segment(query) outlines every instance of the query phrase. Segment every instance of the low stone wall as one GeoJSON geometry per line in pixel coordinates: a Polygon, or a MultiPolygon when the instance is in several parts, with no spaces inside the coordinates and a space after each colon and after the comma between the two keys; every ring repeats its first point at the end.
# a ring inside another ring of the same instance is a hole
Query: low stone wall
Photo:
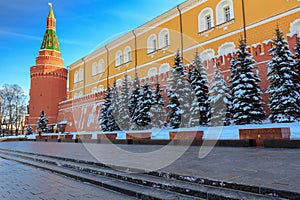
{"type": "Polygon", "coordinates": [[[247,139],[252,140],[253,143],[252,146],[264,146],[264,140],[288,140],[290,137],[290,128],[256,128],[254,129],[239,129],[239,135],[240,139],[247,139]]]}
{"type": "Polygon", "coordinates": [[[202,140],[204,132],[202,131],[170,131],[169,134],[170,140],[202,140]]]}
{"type": "Polygon", "coordinates": [[[58,135],[60,136],[58,140],[58,142],[74,142],[73,138],[73,134],[60,134],[62,135],[58,135]]]}
{"type": "Polygon", "coordinates": [[[151,134],[153,133],[149,132],[126,132],[126,139],[129,140],[150,140],[151,138],[151,134]]]}
{"type": "Polygon", "coordinates": [[[92,142],[92,134],[77,134],[76,136],[75,143],[80,142],[92,142]]]}

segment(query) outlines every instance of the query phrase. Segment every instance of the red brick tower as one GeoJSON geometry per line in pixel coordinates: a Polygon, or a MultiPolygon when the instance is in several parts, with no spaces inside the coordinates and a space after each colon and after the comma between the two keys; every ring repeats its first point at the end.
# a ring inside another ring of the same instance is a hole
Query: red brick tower
{"type": "Polygon", "coordinates": [[[67,99],[67,79],[68,71],[64,67],[64,61],[61,56],[58,40],[56,33],[56,20],[53,13],[52,4],[49,3],[50,9],[47,19],[46,31],[43,39],[39,53],[36,59],[36,65],[31,67],[30,70],[31,83],[30,88],[29,115],[28,124],[29,122],[35,131],[38,118],[42,109],[45,113],[49,121],[49,124],[57,122],[58,110],[58,103],[62,101],[67,99]]]}

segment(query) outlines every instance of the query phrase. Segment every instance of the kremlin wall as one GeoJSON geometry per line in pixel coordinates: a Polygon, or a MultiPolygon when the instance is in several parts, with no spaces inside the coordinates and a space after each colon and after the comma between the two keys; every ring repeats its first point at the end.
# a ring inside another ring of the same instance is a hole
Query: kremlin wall
{"type": "MultiPolygon", "coordinates": [[[[175,53],[179,50],[185,65],[191,63],[197,51],[200,55],[202,63],[206,68],[209,80],[213,74],[214,59],[216,61],[226,81],[230,79],[230,61],[238,46],[239,39],[245,36],[249,50],[256,62],[256,72],[262,80],[260,84],[263,92],[268,88],[267,75],[267,64],[270,59],[268,50],[273,46],[271,42],[277,26],[285,33],[285,37],[289,43],[291,51],[294,47],[297,37],[300,33],[300,0],[266,0],[262,1],[256,0],[249,1],[235,0],[188,0],[183,3],[164,13],[157,17],[111,42],[71,64],[69,74],[65,68],[60,52],[58,40],[56,34],[56,23],[51,5],[47,21],[46,32],[36,62],[36,66],[31,67],[31,84],[28,123],[35,127],[40,111],[44,109],[51,125],[57,123],[65,126],[65,131],[71,132],[90,131],[100,131],[99,118],[98,112],[104,97],[104,91],[115,82],[119,87],[126,72],[132,80],[137,73],[142,83],[148,82],[155,83],[158,79],[163,89],[164,97],[167,93],[167,82],[175,53]],[[67,98],[67,81],[69,81],[69,89],[67,98]],[[45,94],[41,91],[52,91],[45,94]]],[[[268,104],[268,97],[264,92],[263,97],[264,101],[268,104]]]]}

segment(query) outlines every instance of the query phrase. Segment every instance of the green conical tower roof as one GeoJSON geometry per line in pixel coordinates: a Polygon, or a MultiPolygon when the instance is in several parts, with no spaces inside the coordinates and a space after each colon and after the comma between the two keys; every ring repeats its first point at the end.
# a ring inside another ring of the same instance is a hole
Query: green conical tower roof
{"type": "Polygon", "coordinates": [[[41,50],[51,50],[60,51],[59,45],[58,38],[56,34],[56,19],[55,19],[51,3],[49,3],[50,8],[49,13],[47,19],[47,21],[46,32],[45,32],[41,47],[41,50]]]}

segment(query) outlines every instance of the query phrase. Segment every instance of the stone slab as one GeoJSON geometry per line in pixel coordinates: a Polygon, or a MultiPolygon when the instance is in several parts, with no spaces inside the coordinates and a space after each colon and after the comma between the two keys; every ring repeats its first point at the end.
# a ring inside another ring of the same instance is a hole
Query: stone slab
{"type": "Polygon", "coordinates": [[[260,147],[264,146],[264,140],[280,140],[284,139],[286,140],[290,138],[290,128],[258,128],[254,129],[239,129],[239,135],[240,139],[249,139],[253,141],[253,146],[260,146],[260,147]]]}

